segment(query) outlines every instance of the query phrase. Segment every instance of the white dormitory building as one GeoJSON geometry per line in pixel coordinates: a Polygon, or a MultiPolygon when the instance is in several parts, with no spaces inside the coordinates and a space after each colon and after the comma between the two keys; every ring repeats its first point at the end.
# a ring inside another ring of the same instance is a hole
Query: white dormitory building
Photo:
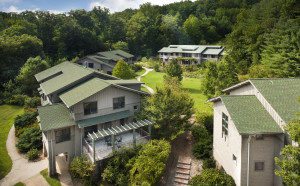
{"type": "Polygon", "coordinates": [[[279,186],[283,185],[281,178],[275,175],[274,171],[278,168],[275,164],[274,158],[280,156],[280,152],[284,145],[292,143],[288,135],[284,129],[284,126],[291,121],[299,117],[300,105],[298,101],[300,96],[300,78],[284,78],[280,79],[251,79],[235,85],[224,90],[227,94],[210,100],[214,105],[214,120],[213,143],[213,154],[218,166],[223,168],[226,172],[233,177],[237,186],[279,186]]]}
{"type": "Polygon", "coordinates": [[[158,51],[159,55],[159,58],[165,63],[173,59],[180,58],[181,58],[180,62],[184,65],[200,64],[201,62],[209,60],[216,61],[220,59],[224,54],[224,48],[223,46],[211,45],[169,45],[168,47],[164,47],[160,50],[158,51]],[[188,60],[192,58],[196,60],[188,60]]]}

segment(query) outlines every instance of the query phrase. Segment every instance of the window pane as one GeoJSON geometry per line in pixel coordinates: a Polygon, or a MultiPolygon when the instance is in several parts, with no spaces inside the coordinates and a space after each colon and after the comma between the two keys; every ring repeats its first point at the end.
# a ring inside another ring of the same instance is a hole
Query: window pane
{"type": "Polygon", "coordinates": [[[84,115],[92,114],[97,113],[97,102],[87,102],[89,103],[84,103],[84,115]]]}
{"type": "Polygon", "coordinates": [[[124,108],[125,106],[125,97],[119,97],[117,98],[113,98],[113,109],[115,109],[124,108]]]}
{"type": "Polygon", "coordinates": [[[264,162],[255,162],[255,171],[263,171],[264,169],[264,162]]]}
{"type": "Polygon", "coordinates": [[[67,129],[63,129],[55,131],[55,139],[56,143],[64,142],[65,141],[69,141],[70,139],[70,128],[65,128],[67,129]]]}

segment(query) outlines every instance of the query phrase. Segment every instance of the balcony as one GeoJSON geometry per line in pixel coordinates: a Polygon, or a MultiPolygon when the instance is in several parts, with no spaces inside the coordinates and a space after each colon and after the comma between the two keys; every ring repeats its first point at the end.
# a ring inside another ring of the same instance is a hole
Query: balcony
{"type": "Polygon", "coordinates": [[[104,130],[100,130],[96,133],[88,134],[87,138],[83,139],[83,153],[87,155],[93,163],[94,162],[99,161],[105,159],[109,157],[113,151],[116,151],[124,147],[132,148],[137,145],[146,143],[150,139],[151,129],[152,122],[146,120],[125,124],[124,126],[119,126],[104,130]],[[148,132],[147,132],[141,128],[147,126],[148,126],[148,132]]]}

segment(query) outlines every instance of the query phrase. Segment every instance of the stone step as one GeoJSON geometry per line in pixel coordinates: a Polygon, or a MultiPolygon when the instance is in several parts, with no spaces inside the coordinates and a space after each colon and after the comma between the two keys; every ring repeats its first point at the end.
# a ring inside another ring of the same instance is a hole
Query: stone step
{"type": "Polygon", "coordinates": [[[176,173],[185,174],[190,175],[190,170],[188,169],[177,168],[176,173]]]}
{"type": "Polygon", "coordinates": [[[178,159],[178,163],[190,165],[191,163],[191,158],[187,157],[179,157],[178,159]]]}
{"type": "Polygon", "coordinates": [[[176,186],[188,186],[188,184],[183,183],[185,184],[181,183],[177,183],[175,181],[173,185],[176,186]]]}
{"type": "Polygon", "coordinates": [[[190,176],[191,175],[184,174],[176,173],[175,178],[183,179],[188,180],[189,180],[190,176]]]}
{"type": "Polygon", "coordinates": [[[188,184],[188,180],[177,178],[175,178],[174,181],[176,183],[182,184],[186,184],[187,185],[188,184]]]}
{"type": "Polygon", "coordinates": [[[177,168],[187,169],[190,170],[191,166],[191,165],[184,164],[178,163],[177,166],[177,168]]]}

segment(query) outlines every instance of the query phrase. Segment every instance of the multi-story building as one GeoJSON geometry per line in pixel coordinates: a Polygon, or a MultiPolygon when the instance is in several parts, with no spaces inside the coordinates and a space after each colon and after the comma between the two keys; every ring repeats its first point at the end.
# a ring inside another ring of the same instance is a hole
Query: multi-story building
{"type": "Polygon", "coordinates": [[[106,73],[111,75],[112,73],[112,71],[117,62],[122,59],[123,60],[129,64],[132,64],[134,56],[133,55],[121,50],[113,50],[111,51],[99,52],[93,55],[89,55],[85,57],[78,60],[77,63],[86,67],[87,67],[106,73]]]}
{"type": "Polygon", "coordinates": [[[179,61],[184,65],[200,64],[202,62],[208,60],[218,61],[223,55],[224,51],[224,47],[220,46],[206,45],[169,45],[168,47],[164,47],[160,50],[158,51],[159,55],[159,58],[164,62],[168,62],[169,60],[176,59],[180,59],[179,61]]]}
{"type": "Polygon", "coordinates": [[[49,159],[49,172],[52,176],[56,171],[56,163],[55,158],[60,154],[64,154],[68,163],[75,156],[86,154],[93,163],[108,158],[112,151],[117,150],[124,146],[133,146],[137,144],[146,142],[149,138],[149,133],[151,130],[151,122],[147,120],[137,121],[133,119],[134,114],[140,110],[141,101],[141,97],[148,94],[140,90],[141,83],[135,80],[123,80],[95,70],[69,62],[65,62],[34,75],[40,85],[39,92],[41,96],[42,106],[38,108],[38,117],[43,138],[43,149],[44,155],[49,159]]]}
{"type": "Polygon", "coordinates": [[[282,185],[282,181],[280,177],[276,176],[274,172],[276,168],[274,158],[280,156],[280,151],[285,144],[290,143],[288,135],[284,130],[284,126],[292,120],[295,119],[300,111],[300,105],[298,101],[300,96],[300,78],[286,79],[251,79],[228,88],[224,90],[228,95],[221,96],[210,100],[214,105],[214,120],[213,143],[213,155],[218,165],[222,167],[227,173],[233,177],[237,186],[278,186],[282,185]]]}

